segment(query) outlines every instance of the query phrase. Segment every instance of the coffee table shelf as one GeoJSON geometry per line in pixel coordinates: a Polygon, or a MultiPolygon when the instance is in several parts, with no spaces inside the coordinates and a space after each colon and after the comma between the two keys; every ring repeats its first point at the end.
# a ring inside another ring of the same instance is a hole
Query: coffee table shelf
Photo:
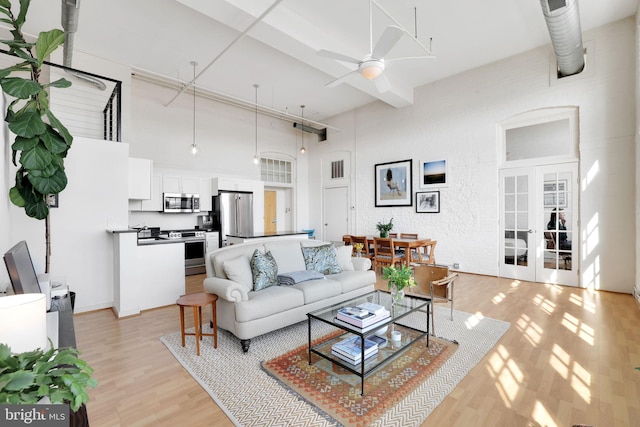
{"type": "Polygon", "coordinates": [[[361,378],[361,394],[364,395],[364,379],[378,369],[394,359],[423,337],[427,335],[427,347],[429,343],[429,328],[431,301],[429,297],[405,296],[401,302],[393,304],[389,293],[382,291],[375,291],[364,295],[326,308],[308,313],[309,364],[312,364],[312,353],[324,358],[354,374],[361,378]],[[386,328],[385,337],[387,341],[386,345],[378,348],[377,354],[365,359],[361,356],[361,361],[357,364],[351,364],[333,355],[331,351],[334,344],[353,335],[360,337],[362,347],[366,338],[376,334],[381,328],[386,328]],[[351,306],[355,306],[368,301],[384,306],[390,311],[391,315],[388,319],[377,323],[372,327],[363,329],[340,322],[336,322],[336,317],[338,310],[351,306]],[[329,324],[345,332],[330,339],[312,345],[312,321],[318,321],[329,324]],[[401,320],[407,316],[417,312],[423,312],[426,316],[426,328],[422,330],[402,324],[401,320]],[[397,341],[391,340],[390,330],[401,332],[401,339],[397,341]]]}

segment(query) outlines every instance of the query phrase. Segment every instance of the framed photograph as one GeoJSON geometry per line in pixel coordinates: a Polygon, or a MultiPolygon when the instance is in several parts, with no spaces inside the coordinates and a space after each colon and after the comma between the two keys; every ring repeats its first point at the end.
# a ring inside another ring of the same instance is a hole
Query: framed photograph
{"type": "Polygon", "coordinates": [[[47,197],[48,206],[51,208],[58,208],[59,206],[59,194],[48,194],[47,197]]]}
{"type": "Polygon", "coordinates": [[[555,181],[545,182],[544,185],[544,207],[550,207],[567,208],[567,180],[557,180],[557,186],[555,181]]]}
{"type": "Polygon", "coordinates": [[[412,193],[412,160],[399,161],[379,164],[375,164],[375,207],[398,206],[413,206],[412,193]]]}
{"type": "Polygon", "coordinates": [[[442,187],[447,185],[447,160],[438,160],[436,161],[421,161],[420,178],[420,188],[442,187]]]}
{"type": "Polygon", "coordinates": [[[440,213],[440,191],[428,191],[426,192],[416,192],[416,213],[440,213]]]}

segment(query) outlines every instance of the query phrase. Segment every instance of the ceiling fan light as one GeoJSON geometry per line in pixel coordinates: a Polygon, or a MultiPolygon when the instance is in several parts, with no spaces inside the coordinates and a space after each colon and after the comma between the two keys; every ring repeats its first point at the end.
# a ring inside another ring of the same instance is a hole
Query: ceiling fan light
{"type": "Polygon", "coordinates": [[[381,75],[385,68],[384,63],[380,60],[368,60],[362,62],[359,67],[359,71],[362,76],[370,80],[374,79],[381,75]]]}

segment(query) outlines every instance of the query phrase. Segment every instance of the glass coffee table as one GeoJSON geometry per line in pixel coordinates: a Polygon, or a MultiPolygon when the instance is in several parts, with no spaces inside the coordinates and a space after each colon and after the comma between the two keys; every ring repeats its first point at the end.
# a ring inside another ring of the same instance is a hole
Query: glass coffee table
{"type": "Polygon", "coordinates": [[[405,295],[401,301],[392,304],[391,295],[387,292],[378,290],[350,300],[308,313],[309,364],[311,365],[313,353],[336,364],[361,378],[361,394],[364,395],[364,381],[367,376],[396,358],[423,337],[427,336],[427,348],[429,344],[429,324],[431,304],[430,296],[405,295]],[[390,316],[383,320],[365,328],[361,328],[339,320],[337,316],[339,310],[348,307],[355,307],[366,302],[383,306],[390,312],[390,316]],[[332,353],[332,345],[352,336],[356,336],[360,341],[361,356],[359,362],[355,364],[346,361],[332,353]],[[312,322],[320,321],[329,324],[343,331],[343,333],[312,345],[312,322]],[[375,335],[385,337],[387,341],[383,346],[379,345],[377,353],[369,357],[365,357],[364,340],[375,335]],[[422,329],[403,324],[402,319],[417,312],[424,313],[426,328],[422,329]],[[393,340],[391,336],[394,331],[400,333],[400,340],[393,340]]]}

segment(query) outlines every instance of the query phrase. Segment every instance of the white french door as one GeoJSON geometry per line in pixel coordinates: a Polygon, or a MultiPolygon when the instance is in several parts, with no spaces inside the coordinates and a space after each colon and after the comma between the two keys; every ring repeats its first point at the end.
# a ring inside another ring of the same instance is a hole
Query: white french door
{"type": "Polygon", "coordinates": [[[329,241],[341,242],[343,235],[348,234],[349,227],[348,220],[349,213],[348,204],[348,187],[334,187],[330,188],[325,188],[323,194],[324,204],[323,215],[324,223],[322,240],[329,241]]]}
{"type": "Polygon", "coordinates": [[[516,279],[574,286],[579,286],[578,263],[578,166],[577,162],[500,170],[500,276],[516,279]]]}

